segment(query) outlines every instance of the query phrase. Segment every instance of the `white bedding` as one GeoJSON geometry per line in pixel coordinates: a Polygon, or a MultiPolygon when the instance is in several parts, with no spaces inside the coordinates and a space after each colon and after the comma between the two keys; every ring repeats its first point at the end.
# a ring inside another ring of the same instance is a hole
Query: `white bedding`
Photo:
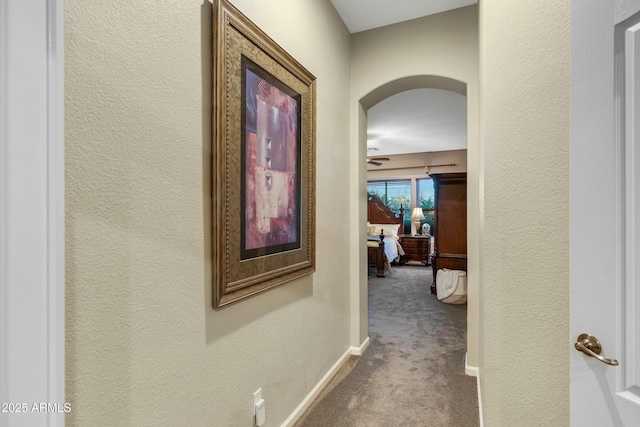
{"type": "Polygon", "coordinates": [[[384,251],[387,257],[387,260],[391,263],[397,259],[401,254],[400,252],[402,249],[397,239],[390,237],[384,237],[384,251]]]}
{"type": "MultiPolygon", "coordinates": [[[[387,260],[389,264],[398,259],[400,255],[404,255],[404,251],[401,246],[397,239],[393,237],[388,236],[383,239],[384,245],[384,252],[386,256],[387,260]]],[[[379,237],[368,236],[368,241],[379,242],[379,237]]]]}
{"type": "Polygon", "coordinates": [[[384,269],[391,273],[391,263],[398,259],[399,262],[399,257],[406,254],[399,243],[398,230],[401,225],[388,223],[384,224],[372,224],[367,221],[367,229],[368,243],[369,245],[373,244],[374,245],[379,243],[379,237],[382,233],[385,236],[383,240],[384,244],[384,252],[385,256],[384,269]]]}
{"type": "Polygon", "coordinates": [[[387,260],[390,264],[398,258],[398,247],[396,246],[397,240],[392,237],[384,237],[384,254],[387,256],[387,260]]]}

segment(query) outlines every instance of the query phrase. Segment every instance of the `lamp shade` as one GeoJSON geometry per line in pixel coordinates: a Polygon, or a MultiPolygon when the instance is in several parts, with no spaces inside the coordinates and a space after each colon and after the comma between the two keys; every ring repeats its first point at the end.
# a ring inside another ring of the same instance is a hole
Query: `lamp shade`
{"type": "Polygon", "coordinates": [[[411,216],[416,220],[424,219],[425,218],[422,208],[418,207],[417,207],[413,209],[412,214],[411,216]]]}

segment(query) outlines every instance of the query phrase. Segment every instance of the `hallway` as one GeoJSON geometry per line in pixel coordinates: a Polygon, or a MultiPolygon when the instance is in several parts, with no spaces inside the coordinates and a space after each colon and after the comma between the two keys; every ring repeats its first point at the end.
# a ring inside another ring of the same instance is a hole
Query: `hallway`
{"type": "Polygon", "coordinates": [[[464,374],[466,319],[466,305],[449,305],[441,303],[428,293],[432,277],[431,268],[404,266],[393,268],[393,274],[385,279],[369,275],[369,333],[371,344],[362,357],[351,357],[317,400],[295,426],[300,427],[329,426],[435,426],[473,427],[479,425],[476,379],[464,374]]]}
{"type": "MultiPolygon", "coordinates": [[[[213,309],[214,262],[213,243],[227,225],[211,222],[213,198],[223,197],[211,175],[222,168],[211,162],[221,136],[212,125],[214,58],[212,2],[83,2],[76,0],[27,3],[9,0],[0,19],[6,32],[0,80],[4,130],[0,151],[3,197],[0,270],[6,273],[0,289],[6,308],[0,331],[15,340],[0,339],[0,353],[18,355],[0,366],[5,402],[46,401],[72,404],[70,413],[32,415],[59,425],[252,425],[254,418],[253,393],[261,387],[267,397],[269,424],[279,425],[299,412],[340,357],[372,339],[371,348],[353,365],[354,372],[404,349],[377,330],[367,331],[367,274],[359,269],[364,221],[362,207],[367,109],[386,96],[389,82],[424,87],[416,78],[445,76],[467,84],[470,196],[469,279],[467,348],[470,362],[482,377],[481,413],[485,424],[527,427],[531,424],[568,426],[574,421],[571,366],[585,358],[573,348],[574,331],[593,332],[591,324],[572,325],[574,274],[573,247],[583,247],[593,259],[601,239],[574,230],[573,212],[595,215],[610,202],[575,210],[573,196],[594,191],[575,191],[574,183],[597,184],[598,194],[613,198],[614,192],[592,173],[614,163],[576,138],[576,128],[610,146],[612,141],[580,126],[614,114],[612,102],[597,102],[584,114],[575,114],[573,107],[593,104],[573,101],[577,83],[589,83],[595,72],[613,67],[584,67],[574,54],[574,30],[591,22],[574,19],[574,6],[608,8],[610,2],[505,2],[486,0],[472,6],[352,34],[330,1],[232,1],[236,7],[317,77],[312,133],[316,139],[313,195],[316,272],[224,309],[213,309]],[[545,345],[544,359],[525,345],[512,345],[522,337],[545,345]],[[576,162],[575,146],[588,148],[589,158],[576,162]],[[571,243],[575,235],[585,236],[585,247],[571,243]]],[[[423,387],[403,385],[414,393],[412,405],[433,401],[449,384],[423,381],[423,387]]],[[[396,399],[402,390],[388,391],[386,383],[359,389],[355,403],[379,390],[396,399]]],[[[395,379],[390,368],[381,365],[370,378],[395,379]]],[[[442,355],[426,352],[432,366],[447,368],[442,355]]],[[[610,45],[615,33],[589,45],[610,45]]],[[[407,354],[404,373],[418,365],[407,354]]],[[[449,366],[461,370],[462,352],[449,366]]],[[[390,289],[391,279],[370,282],[390,289]]],[[[614,12],[588,14],[603,20],[614,12]]],[[[582,219],[587,228],[603,221],[582,219]]],[[[413,408],[398,401],[393,408],[413,408]]],[[[412,325],[404,316],[393,321],[412,325]]]]}

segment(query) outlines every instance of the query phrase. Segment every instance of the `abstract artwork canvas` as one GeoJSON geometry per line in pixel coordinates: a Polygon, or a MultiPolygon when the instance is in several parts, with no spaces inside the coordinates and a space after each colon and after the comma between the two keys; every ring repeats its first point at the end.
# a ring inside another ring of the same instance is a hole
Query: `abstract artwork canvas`
{"type": "Polygon", "coordinates": [[[300,165],[300,131],[300,95],[276,79],[247,58],[243,58],[242,69],[244,80],[242,97],[245,101],[243,138],[245,142],[243,172],[245,195],[243,199],[244,224],[242,228],[244,245],[241,258],[245,259],[300,248],[300,174],[298,169],[300,165]]]}

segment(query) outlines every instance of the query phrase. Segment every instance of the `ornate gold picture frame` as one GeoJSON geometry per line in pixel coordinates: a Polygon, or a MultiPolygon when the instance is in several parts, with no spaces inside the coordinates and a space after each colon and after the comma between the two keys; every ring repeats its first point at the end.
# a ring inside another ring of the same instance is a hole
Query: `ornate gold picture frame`
{"type": "Polygon", "coordinates": [[[315,265],[315,77],[302,66],[226,0],[215,0],[214,4],[213,57],[212,217],[213,305],[218,308],[313,272],[315,265]]]}

